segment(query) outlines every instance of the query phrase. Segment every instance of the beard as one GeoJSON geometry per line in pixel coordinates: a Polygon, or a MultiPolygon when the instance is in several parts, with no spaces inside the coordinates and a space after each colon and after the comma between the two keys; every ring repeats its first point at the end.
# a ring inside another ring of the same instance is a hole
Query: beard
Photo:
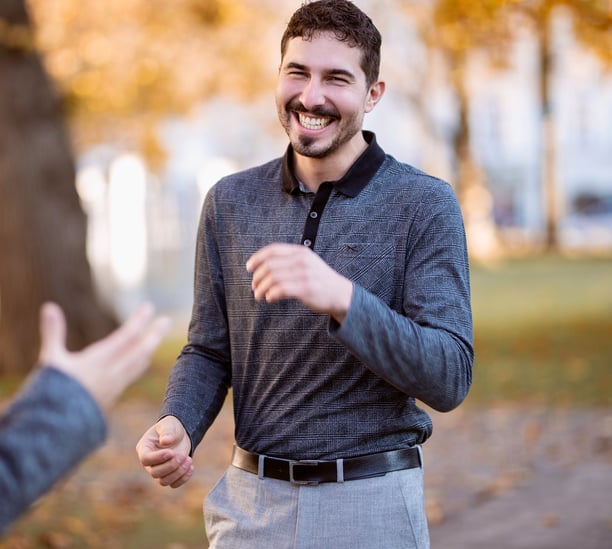
{"type": "Polygon", "coordinates": [[[306,109],[299,101],[292,101],[282,107],[278,106],[278,114],[280,122],[288,136],[291,144],[295,152],[306,157],[320,159],[330,156],[351,140],[357,133],[361,132],[362,118],[355,115],[348,118],[342,118],[336,110],[322,107],[311,110],[306,109]],[[306,113],[315,116],[332,118],[338,129],[331,137],[321,138],[310,135],[305,135],[300,132],[300,126],[296,116],[297,112],[306,113]]]}
{"type": "Polygon", "coordinates": [[[325,145],[317,147],[317,138],[310,136],[298,136],[296,140],[292,140],[291,143],[294,151],[303,156],[312,158],[321,159],[330,155],[338,149],[342,143],[336,137],[332,142],[325,145]]]}

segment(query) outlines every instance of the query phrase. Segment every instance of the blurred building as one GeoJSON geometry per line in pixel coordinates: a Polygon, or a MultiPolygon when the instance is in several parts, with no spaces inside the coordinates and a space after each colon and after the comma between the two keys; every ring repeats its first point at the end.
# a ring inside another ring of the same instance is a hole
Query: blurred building
{"type": "MultiPolygon", "coordinates": [[[[552,110],[554,121],[560,246],[565,249],[592,250],[612,249],[612,73],[605,71],[601,63],[574,40],[569,21],[561,15],[557,20],[556,31],[555,70],[552,76],[552,110]]],[[[544,228],[544,212],[541,180],[543,153],[540,107],[538,101],[538,73],[536,44],[526,36],[516,47],[512,65],[506,71],[493,73],[475,70],[474,89],[472,97],[474,149],[488,175],[490,189],[493,194],[496,225],[510,238],[514,237],[524,242],[537,240],[544,228]]]]}

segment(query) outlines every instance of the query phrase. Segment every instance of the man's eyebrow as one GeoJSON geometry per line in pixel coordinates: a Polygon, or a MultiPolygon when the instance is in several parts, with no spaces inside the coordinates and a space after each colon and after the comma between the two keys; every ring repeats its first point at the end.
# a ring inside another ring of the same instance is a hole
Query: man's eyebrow
{"type": "Polygon", "coordinates": [[[304,65],[294,62],[289,62],[285,67],[285,69],[299,69],[297,70],[307,71],[307,67],[304,65]]]}
{"type": "MultiPolygon", "coordinates": [[[[336,68],[325,70],[325,74],[329,75],[338,76],[344,76],[351,80],[355,80],[355,75],[351,71],[344,69],[336,68]]],[[[302,71],[309,71],[308,67],[299,63],[295,62],[290,62],[285,66],[285,70],[295,69],[302,71]]]]}

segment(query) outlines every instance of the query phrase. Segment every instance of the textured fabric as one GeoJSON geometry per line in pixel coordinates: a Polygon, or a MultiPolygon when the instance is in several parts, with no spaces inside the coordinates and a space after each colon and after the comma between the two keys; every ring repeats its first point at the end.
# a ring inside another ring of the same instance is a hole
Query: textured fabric
{"type": "Polygon", "coordinates": [[[461,213],[450,185],[385,155],[371,133],[366,135],[371,144],[343,179],[330,185],[322,184],[317,194],[301,192],[290,174],[291,147],[284,158],[222,179],[208,194],[203,209],[197,244],[194,305],[187,343],[170,374],[162,415],[173,414],[184,424],[195,448],[219,411],[230,385],[233,391],[237,444],[248,451],[292,459],[335,459],[390,450],[422,443],[431,435],[432,425],[427,413],[416,405],[415,398],[440,411],[451,410],[464,399],[470,385],[473,356],[468,261],[461,213]],[[315,314],[293,299],[274,304],[255,302],[245,262],[257,249],[274,242],[303,243],[305,228],[312,228],[312,207],[317,208],[316,239],[313,249],[325,262],[355,283],[350,309],[341,327],[323,314],[315,314]]]}
{"type": "Polygon", "coordinates": [[[91,396],[76,380],[51,367],[46,367],[38,370],[0,418],[0,532],[4,529],[67,472],[104,441],[106,434],[106,423],[101,411],[91,396]]]}
{"type": "Polygon", "coordinates": [[[284,481],[272,479],[259,479],[256,475],[231,467],[208,495],[204,507],[205,523],[211,549],[353,549],[357,548],[380,549],[429,549],[429,538],[424,507],[422,469],[418,468],[390,473],[382,477],[313,486],[296,486],[284,481]]]}

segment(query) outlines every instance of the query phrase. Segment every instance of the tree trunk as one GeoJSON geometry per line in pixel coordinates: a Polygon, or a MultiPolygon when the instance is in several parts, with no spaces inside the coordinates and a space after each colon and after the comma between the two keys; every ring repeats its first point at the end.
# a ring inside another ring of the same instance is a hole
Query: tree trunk
{"type": "Polygon", "coordinates": [[[68,348],[79,348],[109,332],[116,324],[115,318],[97,301],[86,256],[86,220],[76,192],[74,161],[58,98],[34,49],[33,32],[24,0],[1,0],[0,9],[0,373],[21,374],[27,372],[36,362],[39,347],[38,312],[43,301],[52,300],[63,306],[69,325],[68,348]]]}
{"type": "Polygon", "coordinates": [[[475,260],[486,261],[496,259],[500,253],[500,244],[493,216],[493,201],[491,193],[487,187],[484,174],[482,168],[478,165],[471,149],[468,94],[465,88],[465,72],[462,61],[454,60],[451,80],[458,101],[458,123],[453,140],[453,144],[456,166],[456,190],[463,214],[470,256],[475,260]]]}
{"type": "Polygon", "coordinates": [[[545,228],[544,244],[547,251],[555,251],[558,247],[559,203],[556,164],[555,128],[550,95],[550,81],[552,69],[551,34],[551,18],[552,14],[551,10],[546,10],[542,19],[542,28],[539,34],[539,63],[540,67],[539,76],[540,80],[539,85],[540,95],[541,117],[542,160],[541,171],[545,228]]]}

